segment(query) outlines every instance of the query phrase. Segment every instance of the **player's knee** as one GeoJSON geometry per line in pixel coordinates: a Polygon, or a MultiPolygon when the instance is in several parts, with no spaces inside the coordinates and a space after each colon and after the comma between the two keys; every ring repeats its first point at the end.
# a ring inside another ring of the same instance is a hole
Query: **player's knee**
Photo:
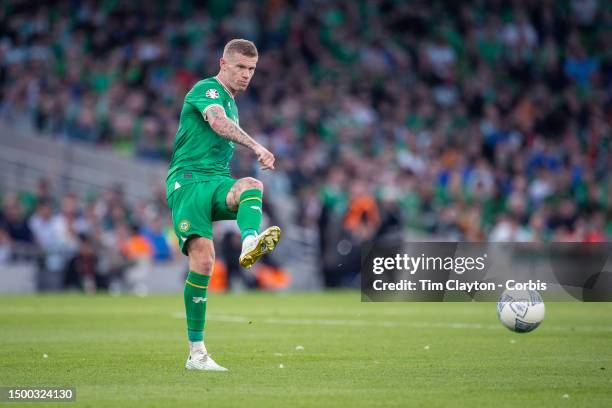
{"type": "Polygon", "coordinates": [[[202,274],[207,275],[211,274],[214,266],[214,255],[207,253],[200,252],[196,250],[197,251],[190,251],[189,257],[190,257],[189,261],[190,267],[194,272],[202,274]]]}
{"type": "Polygon", "coordinates": [[[195,256],[191,255],[190,264],[190,269],[195,272],[204,275],[212,275],[214,267],[214,256],[206,255],[202,255],[198,256],[197,253],[195,256]]]}
{"type": "Polygon", "coordinates": [[[215,257],[213,252],[207,247],[205,242],[201,239],[190,240],[189,247],[189,264],[190,270],[203,275],[211,275],[214,267],[215,257]]]}
{"type": "Polygon", "coordinates": [[[260,181],[254,178],[250,177],[246,177],[246,178],[241,179],[241,192],[244,191],[248,190],[255,189],[259,190],[263,192],[263,183],[260,181]]]}

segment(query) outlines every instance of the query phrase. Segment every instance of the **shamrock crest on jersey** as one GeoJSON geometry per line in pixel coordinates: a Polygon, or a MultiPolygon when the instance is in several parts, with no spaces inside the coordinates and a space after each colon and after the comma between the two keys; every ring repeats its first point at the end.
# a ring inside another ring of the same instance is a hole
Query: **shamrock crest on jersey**
{"type": "Polygon", "coordinates": [[[219,92],[215,89],[211,89],[213,88],[209,89],[205,92],[206,97],[210,98],[211,99],[215,99],[219,98],[219,92]]]}
{"type": "Polygon", "coordinates": [[[190,229],[191,225],[189,221],[187,220],[183,220],[179,222],[179,230],[184,233],[188,231],[190,229]]]}

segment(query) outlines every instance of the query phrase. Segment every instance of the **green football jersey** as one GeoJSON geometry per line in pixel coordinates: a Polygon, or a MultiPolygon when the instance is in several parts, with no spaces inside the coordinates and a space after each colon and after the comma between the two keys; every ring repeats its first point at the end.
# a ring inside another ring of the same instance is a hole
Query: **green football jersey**
{"type": "Polygon", "coordinates": [[[202,180],[213,180],[222,177],[230,176],[229,165],[235,148],[234,143],[218,135],[210,126],[203,116],[203,112],[211,105],[220,105],[225,110],[226,116],[238,125],[239,121],[237,106],[234,99],[228,90],[214,76],[197,82],[191,90],[186,95],[180,117],[179,125],[174,142],[172,155],[167,178],[168,196],[179,185],[202,180]]]}

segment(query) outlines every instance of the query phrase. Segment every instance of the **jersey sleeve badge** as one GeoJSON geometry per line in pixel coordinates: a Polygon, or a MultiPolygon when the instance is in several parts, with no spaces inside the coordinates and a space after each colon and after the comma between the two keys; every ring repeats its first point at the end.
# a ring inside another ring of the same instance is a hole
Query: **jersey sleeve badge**
{"type": "Polygon", "coordinates": [[[219,92],[215,89],[211,89],[213,88],[206,90],[205,95],[206,97],[211,99],[215,99],[219,98],[219,92]]]}

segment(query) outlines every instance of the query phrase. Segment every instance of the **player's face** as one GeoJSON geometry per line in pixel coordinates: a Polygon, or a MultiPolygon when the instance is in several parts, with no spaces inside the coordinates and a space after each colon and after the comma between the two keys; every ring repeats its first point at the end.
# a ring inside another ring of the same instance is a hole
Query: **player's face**
{"type": "Polygon", "coordinates": [[[258,58],[245,56],[241,54],[235,53],[227,56],[221,59],[221,68],[224,72],[224,76],[229,82],[232,89],[236,91],[242,91],[246,90],[254,74],[258,58]]]}

